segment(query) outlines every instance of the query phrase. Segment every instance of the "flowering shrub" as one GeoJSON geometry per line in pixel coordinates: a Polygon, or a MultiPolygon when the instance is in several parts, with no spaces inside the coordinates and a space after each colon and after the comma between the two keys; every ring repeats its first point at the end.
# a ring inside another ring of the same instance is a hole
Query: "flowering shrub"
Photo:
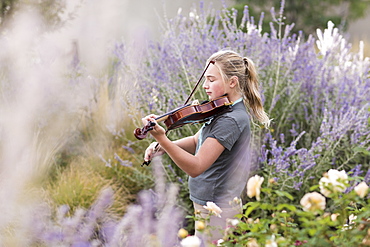
{"type": "MultiPolygon", "coordinates": [[[[254,17],[250,16],[246,5],[241,24],[236,24],[237,11],[225,9],[218,11],[206,8],[201,4],[199,9],[194,8],[189,15],[185,15],[180,11],[173,19],[168,20],[160,42],[151,44],[139,59],[140,73],[133,74],[134,69],[127,71],[130,66],[126,61],[127,48],[122,45],[117,46],[115,53],[118,61],[116,78],[133,78],[136,83],[129,86],[133,89],[125,102],[129,109],[135,109],[141,113],[131,116],[135,124],[140,125],[142,116],[151,113],[162,114],[182,104],[193,87],[209,56],[220,49],[229,48],[251,58],[258,68],[264,97],[264,105],[273,121],[271,130],[255,128],[253,146],[255,150],[254,162],[259,164],[263,167],[265,179],[274,179],[280,182],[283,191],[302,196],[316,181],[317,176],[332,168],[343,170],[352,171],[349,176],[361,175],[369,183],[370,173],[365,165],[369,162],[370,147],[369,110],[370,80],[369,76],[370,60],[363,56],[363,46],[356,54],[350,50],[351,46],[330,21],[327,29],[317,31],[317,40],[312,34],[305,38],[302,33],[296,34],[290,32],[292,25],[283,23],[283,6],[277,15],[272,11],[275,21],[271,25],[272,29],[271,33],[264,33],[254,17]],[[143,90],[150,94],[142,94],[143,90]]],[[[199,127],[186,126],[169,132],[169,137],[175,139],[195,133],[199,127]]],[[[186,177],[174,166],[169,173],[171,181],[185,181],[186,177]]],[[[195,95],[199,98],[206,97],[199,89],[195,95]]],[[[141,145],[137,141],[134,145],[141,145]]]]}
{"type": "MultiPolygon", "coordinates": [[[[306,193],[301,199],[295,198],[288,193],[279,191],[279,184],[275,182],[271,183],[267,182],[258,186],[261,191],[261,196],[260,200],[253,200],[245,204],[243,214],[238,215],[238,220],[230,220],[225,230],[225,237],[214,244],[218,246],[331,246],[370,246],[370,209],[369,204],[370,200],[368,196],[369,188],[366,183],[362,182],[357,184],[355,188],[345,193],[336,189],[338,187],[330,186],[326,189],[327,195],[325,196],[316,191],[306,193]],[[285,196],[291,201],[289,204],[279,203],[278,197],[285,196]],[[297,205],[297,199],[300,201],[297,205]]],[[[330,173],[346,176],[344,171],[331,170],[330,173]]],[[[340,183],[343,187],[348,188],[350,183],[344,181],[340,183]]],[[[314,189],[319,189],[318,184],[314,189]]],[[[257,199],[255,194],[252,197],[257,199]]],[[[256,188],[250,188],[252,191],[256,188]]],[[[338,183],[336,179],[334,182],[338,183]]]]}
{"type": "MultiPolygon", "coordinates": [[[[283,6],[271,26],[272,33],[266,34],[245,7],[243,20],[238,27],[235,22],[236,12],[232,10],[213,11],[205,8],[201,5],[199,10],[193,9],[188,17],[180,12],[174,19],[169,20],[160,43],[150,47],[148,55],[143,60],[144,67],[138,78],[138,93],[132,93],[132,102],[139,105],[143,115],[152,112],[165,112],[184,102],[204,64],[209,55],[220,49],[230,48],[253,59],[258,68],[264,96],[264,105],[270,116],[274,120],[270,130],[254,128],[254,144],[255,152],[254,162],[260,164],[261,169],[257,173],[263,177],[247,183],[252,188],[247,195],[256,196],[257,202],[253,202],[246,210],[261,213],[260,223],[253,226],[256,234],[267,224],[262,218],[271,216],[258,211],[278,209],[272,225],[279,225],[278,219],[287,219],[294,213],[296,223],[301,215],[311,220],[324,207],[331,207],[332,202],[327,202],[322,199],[327,193],[320,195],[316,192],[306,195],[312,186],[320,184],[323,190],[331,190],[326,185],[329,181],[338,193],[344,189],[335,178],[324,178],[319,184],[319,179],[323,173],[331,169],[346,170],[350,184],[347,190],[355,185],[352,177],[363,176],[366,183],[370,183],[370,171],[368,167],[370,151],[370,131],[369,124],[370,112],[369,97],[370,93],[369,58],[364,58],[362,49],[356,53],[350,52],[350,45],[330,21],[327,29],[317,31],[317,40],[312,34],[305,39],[302,33],[296,34],[290,33],[292,25],[283,24],[283,6]],[[258,186],[264,179],[270,184],[279,184],[279,189],[272,193],[271,204],[259,200],[258,186]],[[304,204],[303,211],[298,212],[297,206],[290,207],[293,198],[299,198],[304,204]],[[142,90],[150,90],[150,96],[141,94],[142,90]],[[288,212],[280,213],[285,208],[291,208],[288,212]]],[[[194,133],[194,129],[190,125],[181,129],[168,132],[171,138],[175,139],[194,133]]],[[[186,177],[175,166],[171,166],[170,180],[176,182],[180,176],[182,181],[186,181],[186,177]]],[[[269,239],[271,243],[278,240],[278,235],[271,231],[271,235],[261,235],[265,240],[269,239]]],[[[308,233],[300,232],[305,238],[295,236],[297,241],[307,241],[308,233]]],[[[323,238],[326,232],[318,231],[312,223],[313,230],[323,238]]],[[[185,189],[182,195],[185,201],[189,200],[185,189]]],[[[302,225],[309,231],[309,220],[302,225]]],[[[286,227],[296,224],[285,220],[286,227]]],[[[186,189],[186,183],[181,187],[186,189]]],[[[202,97],[200,91],[197,96],[202,97]]],[[[245,235],[241,230],[239,234],[245,235]]]]}

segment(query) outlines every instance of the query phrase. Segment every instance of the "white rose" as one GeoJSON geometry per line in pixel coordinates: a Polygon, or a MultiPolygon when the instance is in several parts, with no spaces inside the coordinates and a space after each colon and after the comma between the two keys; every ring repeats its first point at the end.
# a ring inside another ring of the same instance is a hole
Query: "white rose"
{"type": "Polygon", "coordinates": [[[247,246],[245,247],[259,247],[259,246],[256,239],[254,238],[249,238],[247,244],[247,246]]]}
{"type": "Polygon", "coordinates": [[[354,224],[356,219],[357,219],[357,216],[353,214],[349,215],[349,224],[354,224]]]}
{"type": "Polygon", "coordinates": [[[329,195],[333,192],[327,187],[330,187],[331,182],[330,181],[327,177],[322,177],[319,182],[320,191],[324,196],[329,197],[329,195]]]}
{"type": "Polygon", "coordinates": [[[345,170],[340,171],[333,169],[331,169],[328,171],[328,175],[329,179],[333,184],[336,187],[337,191],[342,192],[346,189],[346,183],[348,183],[348,176],[345,171],[345,170]]]}
{"type": "Polygon", "coordinates": [[[221,215],[220,215],[222,212],[221,208],[220,208],[213,202],[208,202],[207,201],[206,206],[202,206],[206,209],[212,214],[216,215],[216,216],[221,218],[221,215]]]}
{"type": "Polygon", "coordinates": [[[180,243],[182,247],[200,247],[201,243],[201,240],[196,236],[189,236],[185,238],[180,242],[180,243]]]}
{"type": "Polygon", "coordinates": [[[336,213],[337,214],[331,214],[331,219],[332,221],[336,221],[338,217],[340,214],[336,213]]]}
{"type": "Polygon", "coordinates": [[[237,219],[228,219],[228,221],[226,221],[230,224],[228,225],[235,226],[236,226],[241,222],[237,219]]]}
{"type": "Polygon", "coordinates": [[[318,210],[324,210],[326,205],[326,198],[317,192],[311,192],[313,193],[308,193],[303,196],[300,202],[300,203],[303,207],[304,211],[316,212],[318,210]]]}
{"type": "Polygon", "coordinates": [[[278,247],[278,245],[275,241],[275,235],[272,235],[271,239],[267,240],[266,243],[265,247],[278,247]]]}
{"type": "Polygon", "coordinates": [[[365,182],[362,182],[358,184],[354,189],[354,190],[357,194],[359,196],[362,198],[363,198],[367,195],[369,187],[365,182]]]}
{"type": "Polygon", "coordinates": [[[222,246],[222,243],[224,243],[224,240],[223,239],[219,239],[218,241],[217,239],[217,246],[222,246]]]}
{"type": "Polygon", "coordinates": [[[325,176],[320,179],[319,184],[320,188],[320,192],[327,197],[329,197],[331,193],[336,192],[342,192],[346,189],[346,185],[348,182],[348,176],[345,171],[346,170],[339,171],[334,169],[330,169],[325,176]]]}
{"type": "Polygon", "coordinates": [[[260,200],[260,198],[261,186],[264,180],[264,178],[257,175],[255,175],[248,180],[247,185],[247,196],[251,198],[255,196],[258,201],[260,200]]]}

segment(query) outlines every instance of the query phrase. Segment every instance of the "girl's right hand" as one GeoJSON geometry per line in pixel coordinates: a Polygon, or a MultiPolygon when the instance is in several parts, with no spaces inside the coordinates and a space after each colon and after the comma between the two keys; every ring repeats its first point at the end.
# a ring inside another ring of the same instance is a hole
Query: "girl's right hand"
{"type": "Polygon", "coordinates": [[[152,142],[148,147],[145,152],[144,161],[151,161],[154,157],[159,156],[164,154],[165,152],[158,143],[158,142],[152,142]],[[157,145],[158,144],[158,147],[157,145]]]}

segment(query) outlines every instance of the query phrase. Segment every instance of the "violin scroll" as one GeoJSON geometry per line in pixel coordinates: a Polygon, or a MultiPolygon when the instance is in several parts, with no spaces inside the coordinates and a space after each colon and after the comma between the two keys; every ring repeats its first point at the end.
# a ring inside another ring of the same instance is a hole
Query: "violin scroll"
{"type": "Polygon", "coordinates": [[[134,136],[139,140],[145,139],[149,131],[153,130],[153,129],[155,125],[155,124],[156,123],[149,121],[146,126],[145,126],[142,128],[136,128],[134,131],[134,136]]]}

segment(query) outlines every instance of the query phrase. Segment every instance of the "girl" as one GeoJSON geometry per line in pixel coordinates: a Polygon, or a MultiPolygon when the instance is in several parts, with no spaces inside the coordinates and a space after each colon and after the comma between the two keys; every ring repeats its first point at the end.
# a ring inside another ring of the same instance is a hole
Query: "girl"
{"type": "MultiPolygon", "coordinates": [[[[216,240],[222,237],[222,229],[226,227],[226,218],[231,218],[240,211],[228,204],[236,197],[240,197],[252,169],[249,159],[249,145],[251,136],[250,129],[250,115],[268,127],[270,121],[264,110],[259,90],[257,74],[253,62],[249,59],[229,50],[224,50],[214,54],[209,58],[207,63],[212,62],[205,73],[205,79],[203,87],[210,100],[212,100],[227,93],[229,100],[233,102],[232,111],[218,115],[206,123],[195,135],[175,141],[171,141],[166,137],[164,128],[157,124],[150,132],[157,142],[151,144],[146,150],[144,160],[149,161],[155,156],[166,152],[176,165],[189,175],[189,184],[190,198],[193,202],[195,210],[201,213],[204,218],[210,213],[203,207],[208,202],[215,202],[222,210],[221,217],[211,216],[209,224],[212,229],[209,240],[216,240]],[[153,150],[158,142],[157,150],[153,150]]],[[[156,115],[150,115],[142,119],[144,125],[149,121],[155,122],[156,115]]],[[[196,231],[196,235],[201,234],[196,231]]]]}

